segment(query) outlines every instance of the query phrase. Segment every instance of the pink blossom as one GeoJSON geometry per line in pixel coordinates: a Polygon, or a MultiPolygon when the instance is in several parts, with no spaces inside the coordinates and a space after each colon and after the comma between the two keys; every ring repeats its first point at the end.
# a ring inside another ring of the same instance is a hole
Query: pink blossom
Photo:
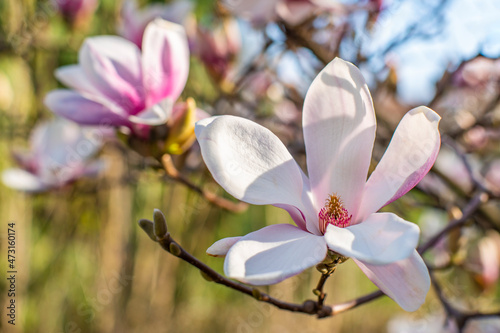
{"type": "Polygon", "coordinates": [[[50,92],[45,99],[45,105],[55,113],[81,124],[88,125],[108,124],[114,126],[127,126],[138,136],[147,137],[149,126],[162,124],[167,121],[173,104],[181,94],[187,79],[189,67],[189,51],[184,29],[176,24],[158,19],[149,24],[145,31],[142,52],[131,42],[118,36],[99,36],[86,39],[79,53],[79,64],[62,67],[56,70],[56,77],[73,90],[60,89],[50,92]]]}
{"type": "Polygon", "coordinates": [[[478,258],[479,269],[476,276],[477,281],[486,289],[494,287],[498,282],[500,275],[500,236],[495,232],[490,232],[478,242],[477,246],[478,250],[478,258]]]}
{"type": "Polygon", "coordinates": [[[225,19],[222,24],[218,26],[214,29],[208,30],[198,26],[196,36],[194,40],[194,48],[196,53],[203,62],[211,76],[218,82],[220,82],[228,77],[232,69],[232,65],[241,48],[241,40],[240,31],[236,20],[232,19],[225,19]]]}
{"type": "Polygon", "coordinates": [[[233,196],[248,203],[261,205],[270,204],[285,209],[291,216],[296,225],[282,224],[268,226],[242,237],[221,240],[206,251],[210,254],[226,256],[224,270],[227,276],[253,285],[265,285],[279,282],[323,261],[329,250],[351,258],[380,289],[406,310],[414,311],[423,303],[430,286],[430,278],[425,264],[415,249],[419,239],[419,227],[391,213],[375,213],[382,207],[399,198],[415,186],[430,169],[436,158],[440,145],[438,126],[440,118],[434,111],[422,106],[409,111],[402,119],[387,150],[368,180],[367,176],[375,137],[376,123],[371,96],[361,73],[354,65],[337,58],[325,67],[310,86],[304,101],[303,123],[308,175],[303,172],[280,140],[269,130],[249,120],[232,116],[212,117],[198,122],[195,129],[205,163],[216,181],[233,196]]]}
{"type": "Polygon", "coordinates": [[[459,86],[478,87],[485,87],[487,84],[498,81],[500,77],[500,61],[479,56],[467,62],[454,74],[454,83],[459,86]]]}
{"type": "Polygon", "coordinates": [[[6,169],[2,174],[2,180],[4,184],[12,188],[28,192],[38,192],[61,187],[83,176],[89,176],[97,174],[104,166],[102,161],[92,161],[91,159],[101,148],[103,139],[111,134],[108,128],[87,127],[83,128],[72,122],[62,119],[57,119],[38,125],[33,131],[30,138],[30,152],[17,152],[13,154],[21,168],[6,169]]]}
{"type": "Polygon", "coordinates": [[[491,162],[491,163],[488,168],[488,170],[486,173],[485,178],[487,182],[490,189],[496,193],[500,193],[500,159],[496,159],[491,162]]]}
{"type": "Polygon", "coordinates": [[[69,22],[77,24],[81,23],[88,20],[90,16],[92,16],[96,9],[98,4],[98,0],[53,0],[52,3],[56,6],[58,10],[69,22]]]}
{"type": "Polygon", "coordinates": [[[175,1],[168,4],[162,4],[158,3],[150,4],[143,8],[139,9],[135,0],[125,0],[121,12],[121,21],[118,27],[118,31],[120,35],[134,43],[140,48],[142,47],[142,41],[144,32],[147,25],[156,18],[160,18],[174,23],[181,24],[189,13],[192,7],[191,3],[187,1],[175,1]]]}
{"type": "Polygon", "coordinates": [[[224,5],[234,14],[249,20],[256,25],[261,25],[280,18],[289,23],[295,25],[300,23],[313,14],[317,10],[324,10],[337,11],[342,10],[343,6],[335,0],[258,0],[254,1],[234,0],[223,0],[224,5]]]}

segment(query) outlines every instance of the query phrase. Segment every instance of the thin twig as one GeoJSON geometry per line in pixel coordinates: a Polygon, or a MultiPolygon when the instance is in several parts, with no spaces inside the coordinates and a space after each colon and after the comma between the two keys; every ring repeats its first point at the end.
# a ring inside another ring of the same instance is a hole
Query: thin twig
{"type": "Polygon", "coordinates": [[[216,194],[209,191],[201,188],[193,183],[179,172],[173,163],[171,156],[167,154],[164,154],[161,159],[162,164],[164,169],[168,176],[174,180],[183,184],[194,191],[199,194],[205,199],[209,202],[217,206],[232,212],[240,213],[246,210],[249,204],[242,202],[235,203],[224,198],[217,196],[216,194]]]}
{"type": "Polygon", "coordinates": [[[312,300],[307,300],[301,304],[290,303],[274,298],[268,294],[261,292],[259,289],[242,284],[229,279],[223,276],[201,261],[188,252],[173,239],[167,229],[163,214],[158,215],[155,211],[155,222],[147,220],[141,220],[139,224],[151,239],[159,243],[162,248],[166,251],[195,267],[198,268],[202,275],[206,280],[220,284],[245,294],[251,296],[259,301],[271,304],[280,309],[308,314],[315,315],[319,318],[329,317],[341,313],[359,306],[384,295],[381,291],[377,291],[350,301],[338,304],[332,306],[324,305],[312,300]],[[158,230],[165,235],[158,237],[158,230]],[[157,218],[161,215],[161,221],[157,218]],[[160,222],[165,224],[163,227],[160,222]]]}
{"type": "Polygon", "coordinates": [[[462,332],[468,320],[479,318],[494,317],[500,317],[500,311],[490,313],[472,312],[465,312],[458,309],[453,306],[445,297],[441,287],[437,280],[432,272],[430,273],[432,284],[437,296],[444,308],[448,317],[454,320],[457,325],[460,333],[462,332]]]}
{"type": "Polygon", "coordinates": [[[470,199],[470,200],[463,210],[462,215],[460,218],[452,220],[449,224],[425,243],[418,247],[418,253],[422,254],[429,250],[432,247],[445,235],[452,230],[459,227],[463,226],[474,213],[478,210],[480,206],[488,200],[488,195],[485,191],[480,191],[470,199]]]}

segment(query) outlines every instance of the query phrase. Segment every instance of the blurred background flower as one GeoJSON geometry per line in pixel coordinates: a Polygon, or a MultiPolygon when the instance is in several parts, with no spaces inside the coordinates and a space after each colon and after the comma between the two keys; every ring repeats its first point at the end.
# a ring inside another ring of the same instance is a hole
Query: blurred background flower
{"type": "Polygon", "coordinates": [[[149,4],[142,8],[140,8],[135,0],[124,0],[121,10],[121,19],[117,29],[120,35],[134,43],[140,48],[143,46],[143,35],[147,25],[156,18],[161,18],[167,21],[173,22],[182,25],[187,16],[191,11],[193,5],[191,2],[184,0],[173,1],[167,4],[163,4],[158,2],[149,4]]]}
{"type": "Polygon", "coordinates": [[[189,51],[184,30],[182,26],[158,19],[149,24],[145,32],[144,45],[142,52],[132,43],[120,37],[112,36],[100,36],[86,39],[79,53],[79,64],[62,67],[55,72],[58,79],[74,90],[56,90],[49,93],[45,99],[45,104],[55,113],[81,124],[90,125],[98,125],[105,124],[116,127],[123,126],[128,127],[136,136],[149,137],[149,125],[158,125],[166,123],[171,113],[171,108],[180,95],[185,85],[189,69],[189,51]]]}
{"type": "Polygon", "coordinates": [[[95,176],[104,166],[103,162],[98,160],[92,161],[91,159],[101,149],[104,139],[110,135],[109,127],[93,128],[89,127],[83,128],[72,122],[59,118],[39,124],[33,131],[30,138],[30,151],[13,151],[13,156],[20,168],[5,169],[2,174],[2,180],[5,185],[18,190],[29,192],[40,192],[59,188],[82,177],[89,176],[95,176]]]}

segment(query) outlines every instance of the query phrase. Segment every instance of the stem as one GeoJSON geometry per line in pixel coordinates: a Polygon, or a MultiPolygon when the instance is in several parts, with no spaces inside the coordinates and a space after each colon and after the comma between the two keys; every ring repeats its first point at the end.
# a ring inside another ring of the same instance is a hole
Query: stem
{"type": "Polygon", "coordinates": [[[170,155],[164,154],[161,159],[162,164],[164,169],[168,176],[174,180],[183,184],[194,191],[199,194],[205,199],[209,202],[217,206],[229,211],[237,213],[241,213],[247,209],[248,205],[247,203],[241,202],[235,203],[224,198],[217,196],[216,194],[209,191],[201,188],[193,183],[187,178],[182,175],[177,169],[174,164],[170,155]]]}
{"type": "Polygon", "coordinates": [[[315,289],[313,291],[314,294],[318,296],[317,306],[320,308],[323,306],[326,295],[323,291],[323,289],[327,279],[334,273],[338,265],[348,260],[348,258],[329,250],[326,259],[321,263],[316,266],[316,269],[322,273],[322,274],[315,289]]]}
{"type": "MultiPolygon", "coordinates": [[[[152,239],[159,243],[162,248],[166,251],[197,268],[205,279],[225,286],[245,294],[251,296],[259,301],[271,304],[280,309],[289,311],[315,315],[319,318],[329,317],[349,310],[366,303],[383,295],[382,291],[378,291],[344,303],[337,304],[332,306],[324,305],[311,300],[307,300],[301,304],[290,303],[274,298],[268,294],[261,292],[259,289],[242,284],[229,279],[223,276],[198,259],[188,252],[174,240],[168,231],[164,236],[160,237],[154,235],[153,230],[155,229],[154,224],[158,222],[158,215],[155,223],[149,220],[141,220],[140,225],[152,239]],[[144,227],[145,223],[150,227],[144,227]]],[[[321,290],[327,278],[335,269],[329,274],[323,274],[317,288],[321,290]]]]}

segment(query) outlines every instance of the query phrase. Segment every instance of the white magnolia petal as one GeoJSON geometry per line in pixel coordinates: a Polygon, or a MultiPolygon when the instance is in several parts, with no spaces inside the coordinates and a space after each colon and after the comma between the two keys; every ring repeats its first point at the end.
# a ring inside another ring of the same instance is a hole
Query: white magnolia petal
{"type": "Polygon", "coordinates": [[[330,249],[345,256],[355,258],[369,264],[380,265],[388,264],[408,258],[414,251],[418,244],[419,234],[419,227],[413,223],[407,222],[396,215],[391,213],[377,213],[371,215],[362,223],[344,228],[337,227],[333,225],[328,225],[325,235],[326,241],[330,249]]]}
{"type": "Polygon", "coordinates": [[[324,237],[315,235],[289,224],[279,224],[266,227],[242,237],[237,243],[233,245],[227,254],[225,261],[224,270],[227,276],[249,284],[258,285],[266,285],[279,282],[321,262],[325,258],[327,249],[324,237]]]}
{"type": "Polygon", "coordinates": [[[383,265],[372,265],[364,263],[355,259],[354,261],[373,283],[378,287],[388,296],[400,305],[405,311],[416,311],[424,302],[430,287],[430,278],[428,270],[423,260],[416,250],[409,258],[391,264],[383,265]]]}
{"type": "MultiPolygon", "coordinates": [[[[225,190],[238,199],[252,204],[263,205],[267,204],[284,205],[291,205],[297,207],[306,217],[315,215],[311,207],[307,208],[307,199],[302,192],[308,188],[304,183],[307,179],[300,168],[281,141],[269,130],[247,119],[231,116],[220,116],[205,119],[197,122],[195,128],[195,132],[200,145],[203,158],[214,178],[225,190]]],[[[318,234],[317,217],[315,221],[316,230],[309,230],[318,234]]]]}
{"type": "Polygon", "coordinates": [[[242,238],[241,236],[239,237],[228,237],[217,241],[209,247],[206,251],[208,255],[217,257],[221,257],[225,256],[232,246],[242,238]]]}
{"type": "Polygon", "coordinates": [[[358,220],[362,219],[405,194],[417,184],[427,173],[436,159],[440,145],[440,136],[438,128],[440,116],[427,107],[422,106],[409,111],[401,120],[385,153],[366,184],[364,192],[358,220]]]}
{"type": "Polygon", "coordinates": [[[143,111],[134,116],[129,116],[128,119],[130,121],[137,124],[150,125],[158,125],[165,124],[169,119],[171,115],[172,111],[173,103],[170,98],[165,98],[165,99],[154,105],[146,110],[143,111]]]}
{"type": "Polygon", "coordinates": [[[48,189],[47,184],[43,183],[38,177],[33,174],[21,169],[16,169],[7,169],[2,172],[2,182],[7,186],[14,189],[27,192],[38,192],[43,191],[48,189]]]}
{"type": "Polygon", "coordinates": [[[367,86],[359,70],[352,64],[336,58],[323,69],[310,86],[305,98],[303,116],[304,137],[306,149],[308,172],[312,191],[317,205],[322,207],[329,194],[335,193],[339,195],[349,213],[356,217],[359,203],[367,176],[375,135],[376,123],[372,100],[367,86]]]}

